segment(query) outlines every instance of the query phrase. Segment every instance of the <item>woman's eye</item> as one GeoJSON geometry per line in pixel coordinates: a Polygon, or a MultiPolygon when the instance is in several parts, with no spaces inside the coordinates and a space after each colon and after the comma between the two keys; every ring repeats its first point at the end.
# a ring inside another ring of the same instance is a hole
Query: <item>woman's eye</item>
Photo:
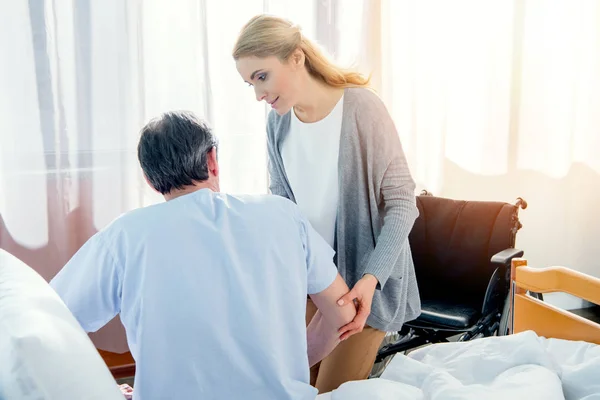
{"type": "Polygon", "coordinates": [[[267,76],[266,74],[260,74],[257,79],[260,81],[265,81],[267,76]]]}

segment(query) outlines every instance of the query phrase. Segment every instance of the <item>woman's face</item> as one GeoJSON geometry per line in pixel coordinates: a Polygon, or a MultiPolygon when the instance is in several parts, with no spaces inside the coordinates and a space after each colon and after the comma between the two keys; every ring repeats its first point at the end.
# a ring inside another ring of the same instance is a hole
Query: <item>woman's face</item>
{"type": "Polygon", "coordinates": [[[282,63],[277,57],[273,56],[263,58],[251,57],[243,57],[237,60],[236,67],[239,73],[246,83],[254,87],[257,101],[265,100],[279,115],[283,115],[290,111],[297,102],[299,90],[299,63],[291,56],[290,61],[282,63]]]}

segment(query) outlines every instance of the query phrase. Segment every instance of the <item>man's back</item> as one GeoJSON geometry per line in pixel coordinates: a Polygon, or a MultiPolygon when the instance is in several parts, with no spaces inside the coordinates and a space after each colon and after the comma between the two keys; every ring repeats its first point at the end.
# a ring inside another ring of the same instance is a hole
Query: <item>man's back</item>
{"type": "Polygon", "coordinates": [[[160,204],[131,212],[118,219],[88,242],[51,283],[87,331],[96,331],[120,311],[137,368],[135,386],[136,398],[177,398],[314,399],[317,391],[310,386],[306,343],[305,310],[307,293],[317,293],[328,287],[338,274],[332,261],[333,251],[305,222],[291,202],[275,196],[233,197],[203,189],[160,204]],[[92,276],[75,267],[95,262],[99,267],[92,276]],[[307,253],[319,253],[319,265],[311,265],[307,253]]]}

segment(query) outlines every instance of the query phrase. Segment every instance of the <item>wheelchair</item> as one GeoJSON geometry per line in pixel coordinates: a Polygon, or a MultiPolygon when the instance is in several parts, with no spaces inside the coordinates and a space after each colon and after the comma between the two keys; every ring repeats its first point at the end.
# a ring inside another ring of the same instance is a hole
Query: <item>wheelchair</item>
{"type": "Polygon", "coordinates": [[[417,319],[407,322],[397,336],[399,340],[382,346],[377,355],[376,364],[399,352],[405,352],[424,345],[445,342],[450,340],[468,341],[476,338],[507,334],[507,310],[510,281],[510,267],[512,258],[524,256],[524,251],[515,248],[516,234],[522,226],[519,220],[519,210],[527,208],[527,202],[519,197],[515,204],[503,202],[457,200],[434,196],[424,190],[417,198],[417,206],[420,213],[409,236],[421,300],[421,314],[417,319]]]}

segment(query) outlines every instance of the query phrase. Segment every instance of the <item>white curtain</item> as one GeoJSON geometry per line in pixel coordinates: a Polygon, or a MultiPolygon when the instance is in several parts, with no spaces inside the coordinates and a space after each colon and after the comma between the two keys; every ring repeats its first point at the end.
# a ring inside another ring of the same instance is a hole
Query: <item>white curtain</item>
{"type": "MultiPolygon", "coordinates": [[[[457,198],[511,201],[522,195],[531,206],[520,214],[524,225],[517,242],[534,265],[563,264],[600,276],[596,238],[600,236],[600,158],[597,154],[600,147],[600,3],[594,0],[314,0],[308,1],[290,0],[20,0],[0,2],[0,247],[20,257],[49,280],[89,237],[122,212],[162,200],[142,181],[135,153],[139,129],[147,119],[169,109],[190,109],[209,121],[219,138],[223,190],[236,193],[266,193],[267,181],[264,123],[267,110],[238,76],[230,54],[237,32],[251,16],[265,11],[291,18],[332,53],[337,61],[373,73],[373,82],[393,116],[418,186],[439,195],[457,198]]],[[[124,336],[117,320],[93,337],[99,347],[109,350],[124,350],[124,336]]]]}
{"type": "Polygon", "coordinates": [[[471,173],[487,176],[502,176],[512,169],[536,171],[554,178],[565,177],[574,163],[581,163],[596,173],[600,173],[600,159],[594,151],[600,144],[600,3],[594,0],[512,0],[459,0],[448,2],[441,0],[382,0],[381,5],[381,26],[378,37],[368,38],[384,48],[380,63],[375,66],[381,76],[380,90],[395,118],[418,181],[436,191],[443,189],[445,177],[444,158],[471,173]]]}

